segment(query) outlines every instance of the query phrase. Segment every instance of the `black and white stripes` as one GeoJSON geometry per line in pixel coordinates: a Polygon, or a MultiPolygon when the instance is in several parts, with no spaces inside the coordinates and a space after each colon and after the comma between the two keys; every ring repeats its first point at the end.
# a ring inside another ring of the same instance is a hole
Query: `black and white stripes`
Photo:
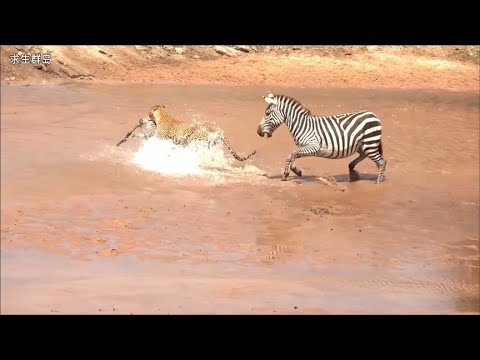
{"type": "Polygon", "coordinates": [[[379,170],[376,183],[381,183],[385,178],[386,162],[383,157],[383,152],[381,139],[382,133],[381,120],[368,110],[325,117],[315,115],[301,103],[291,97],[283,95],[275,95],[270,92],[264,98],[268,105],[257,131],[258,135],[271,137],[274,131],[283,123],[287,126],[298,148],[293,151],[287,160],[282,180],[285,181],[289,175],[289,170],[302,177],[302,171],[295,167],[295,159],[303,157],[312,156],[333,159],[347,158],[358,152],[359,156],[349,164],[349,172],[351,181],[359,180],[358,172],[354,170],[355,166],[367,157],[374,161],[379,170]]]}

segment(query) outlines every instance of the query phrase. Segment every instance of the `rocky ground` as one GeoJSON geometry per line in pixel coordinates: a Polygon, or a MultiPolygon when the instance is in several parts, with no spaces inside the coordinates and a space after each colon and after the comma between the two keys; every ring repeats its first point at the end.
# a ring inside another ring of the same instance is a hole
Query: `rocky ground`
{"type": "Polygon", "coordinates": [[[1,84],[33,84],[72,81],[87,82],[121,82],[174,83],[207,83],[245,85],[259,84],[314,87],[408,88],[467,90],[479,91],[479,72],[480,46],[176,46],[1,46],[1,84]],[[22,63],[23,54],[50,54],[51,64],[45,64],[40,59],[40,64],[22,63]],[[19,55],[20,64],[10,64],[10,57],[13,53],[19,55]]]}

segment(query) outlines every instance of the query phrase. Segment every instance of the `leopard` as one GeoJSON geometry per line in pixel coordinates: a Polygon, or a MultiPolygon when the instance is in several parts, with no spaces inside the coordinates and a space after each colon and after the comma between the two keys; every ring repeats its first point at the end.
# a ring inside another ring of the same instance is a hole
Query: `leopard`
{"type": "Polygon", "coordinates": [[[152,107],[147,117],[141,118],[136,126],[121,140],[116,144],[119,146],[130,138],[140,138],[147,140],[155,135],[158,139],[165,140],[169,140],[176,145],[187,146],[194,142],[199,142],[211,147],[215,145],[220,141],[223,143],[235,159],[239,161],[245,161],[256,154],[256,150],[251,151],[247,156],[240,156],[233,148],[220,128],[213,128],[199,123],[182,121],[175,118],[168,110],[166,105],[161,105],[157,104],[152,107]],[[137,128],[141,128],[143,133],[133,133],[137,128]]]}

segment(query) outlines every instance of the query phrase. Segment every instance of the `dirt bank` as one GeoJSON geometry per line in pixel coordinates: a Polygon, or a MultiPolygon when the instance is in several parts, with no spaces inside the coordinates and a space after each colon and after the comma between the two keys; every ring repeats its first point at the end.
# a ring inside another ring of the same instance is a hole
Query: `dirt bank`
{"type": "Polygon", "coordinates": [[[276,85],[318,87],[401,88],[406,89],[444,89],[460,91],[469,90],[478,91],[480,46],[230,46],[10,46],[1,46],[1,76],[2,84],[18,83],[31,84],[72,81],[76,82],[173,83],[252,85],[276,85]],[[21,64],[10,64],[10,57],[14,54],[51,54],[52,64],[21,64]]]}

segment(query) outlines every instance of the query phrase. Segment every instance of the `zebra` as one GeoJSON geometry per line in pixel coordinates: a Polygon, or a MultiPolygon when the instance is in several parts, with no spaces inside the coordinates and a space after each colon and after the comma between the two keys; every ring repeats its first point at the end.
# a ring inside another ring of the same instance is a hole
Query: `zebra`
{"type": "Polygon", "coordinates": [[[349,157],[358,152],[358,157],[348,164],[350,181],[359,181],[359,174],[355,169],[356,165],[368,157],[374,162],[379,170],[376,181],[377,185],[385,180],[386,161],[383,157],[383,150],[381,138],[382,134],[382,127],[381,120],[373,113],[369,111],[361,111],[346,113],[330,116],[317,116],[301,103],[292,97],[280,94],[275,95],[268,91],[267,96],[262,97],[268,105],[256,133],[262,137],[272,137],[274,131],[284,122],[287,126],[298,148],[292,151],[287,160],[281,181],[286,181],[290,170],[298,176],[302,177],[302,171],[295,166],[295,159],[311,156],[332,159],[340,159],[349,157]]]}

